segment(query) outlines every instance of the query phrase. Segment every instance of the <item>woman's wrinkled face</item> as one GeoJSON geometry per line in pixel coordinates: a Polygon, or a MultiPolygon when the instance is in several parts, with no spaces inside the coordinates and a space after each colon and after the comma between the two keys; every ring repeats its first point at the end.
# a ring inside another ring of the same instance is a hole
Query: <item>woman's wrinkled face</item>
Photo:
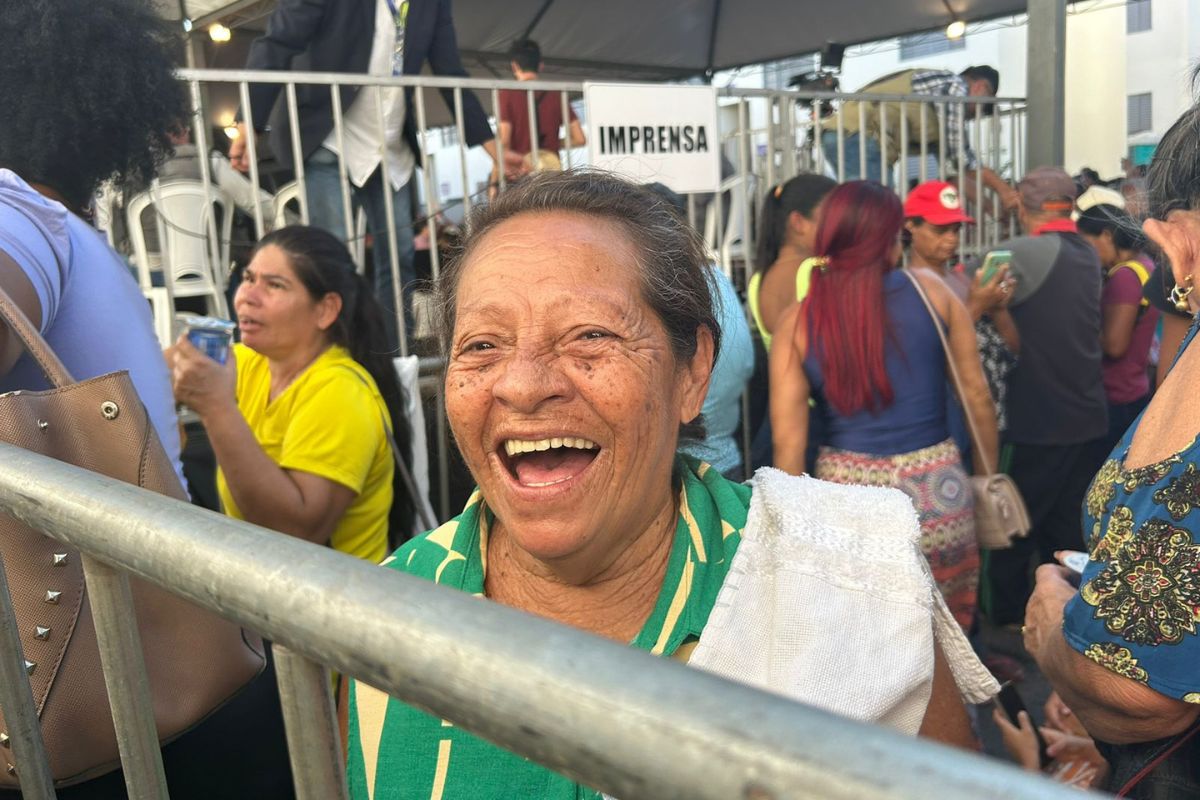
{"type": "Polygon", "coordinates": [[[916,223],[909,221],[905,223],[912,236],[911,251],[926,263],[941,267],[953,258],[959,250],[961,223],[954,223],[946,225],[937,225],[927,222],[916,223]]]}
{"type": "Polygon", "coordinates": [[[576,558],[610,563],[617,552],[642,533],[672,497],[671,474],[679,424],[698,416],[707,385],[712,349],[706,328],[691,364],[676,364],[663,324],[643,299],[635,250],[620,227],[605,220],[567,212],[530,212],[513,217],[490,230],[468,256],[460,281],[446,380],[447,412],[455,438],[489,506],[518,547],[544,563],[576,558]]]}

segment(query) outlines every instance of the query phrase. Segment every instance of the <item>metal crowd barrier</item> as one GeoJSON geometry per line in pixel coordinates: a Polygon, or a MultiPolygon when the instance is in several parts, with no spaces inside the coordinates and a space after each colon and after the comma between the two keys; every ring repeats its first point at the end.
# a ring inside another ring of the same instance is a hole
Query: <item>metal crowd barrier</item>
{"type": "MultiPolygon", "coordinates": [[[[988,168],[1014,186],[1023,174],[1025,137],[1025,102],[1022,98],[956,97],[944,96],[743,89],[726,89],[721,92],[721,104],[731,111],[729,129],[723,132],[737,178],[750,181],[758,189],[744,213],[749,220],[768,189],[802,172],[820,172],[843,182],[851,172],[867,173],[867,138],[859,136],[856,149],[847,148],[847,118],[840,110],[845,103],[858,100],[852,123],[857,130],[867,130],[878,124],[882,166],[880,181],[905,199],[911,184],[933,179],[956,182],[964,203],[969,202],[979,223],[963,236],[964,254],[975,254],[1016,233],[1015,220],[1003,213],[996,194],[986,193],[981,170],[969,170],[963,146],[951,158],[947,158],[945,109],[961,106],[959,142],[969,143],[979,166],[988,168]],[[829,160],[821,144],[824,132],[835,134],[837,159],[829,160]],[[901,122],[913,108],[919,109],[920,121],[915,131],[901,122]],[[898,141],[898,152],[889,155],[887,141],[898,141]]],[[[747,274],[754,272],[754,246],[749,246],[740,260],[747,274]]],[[[733,271],[736,265],[723,263],[727,271],[733,271]]],[[[723,241],[709,242],[719,248],[723,241]]]]}
{"type": "MultiPolygon", "coordinates": [[[[867,158],[863,138],[857,152],[847,151],[845,118],[823,112],[852,100],[875,101],[887,164],[886,141],[897,126],[901,155],[881,179],[904,197],[910,180],[954,177],[964,198],[968,193],[968,172],[961,147],[955,164],[946,158],[944,108],[963,105],[961,140],[969,139],[980,163],[1014,183],[1020,176],[1024,160],[1025,106],[1021,98],[944,97],[921,95],[877,95],[726,88],[718,92],[722,149],[734,172],[723,180],[720,202],[708,202],[704,218],[698,216],[698,195],[688,196],[689,218],[702,231],[725,272],[742,288],[755,269],[756,234],[762,227],[756,219],[762,197],[771,187],[803,171],[819,171],[841,180],[852,163],[862,166],[867,158]],[[821,146],[822,130],[836,130],[838,159],[830,164],[821,146]],[[897,123],[914,104],[921,108],[921,124],[915,134],[897,123]]],[[[583,82],[526,82],[419,76],[376,77],[333,73],[184,69],[177,74],[189,86],[194,108],[194,140],[201,153],[209,151],[210,93],[235,91],[249,129],[255,125],[248,103],[250,83],[280,83],[294,157],[291,167],[299,187],[296,198],[301,221],[308,221],[296,86],[326,86],[330,92],[337,142],[343,142],[343,113],[339,86],[412,86],[414,99],[407,111],[415,120],[422,145],[415,176],[425,208],[415,210],[415,217],[429,220],[430,242],[436,242],[440,215],[444,210],[440,176],[457,170],[464,215],[485,198],[474,194],[462,117],[463,91],[472,91],[490,100],[493,109],[498,108],[500,89],[524,90],[529,114],[535,118],[535,93],[557,92],[565,121],[570,100],[582,96],[583,82]],[[431,126],[426,94],[430,90],[450,90],[458,122],[450,126],[431,126]]],[[[973,209],[980,223],[964,236],[963,255],[978,254],[1015,231],[1013,219],[1004,217],[994,195],[973,209]]],[[[426,379],[436,405],[436,458],[439,515],[444,519],[451,515],[449,439],[440,382],[426,379]]],[[[413,345],[406,334],[391,193],[384,192],[388,229],[370,233],[388,242],[401,354],[407,355],[413,345]]],[[[345,223],[351,243],[358,244],[345,159],[338,156],[345,223]]],[[[259,144],[252,135],[247,142],[251,181],[259,186],[259,144]]],[[[563,149],[562,163],[569,168],[587,160],[582,151],[563,149]]],[[[258,206],[253,210],[256,235],[262,237],[268,222],[258,206]]],[[[385,160],[383,108],[379,103],[375,109],[380,144],[385,160]]],[[[433,278],[441,272],[437,245],[429,250],[433,278]]],[[[867,128],[866,104],[858,104],[858,127],[867,128]]],[[[978,197],[984,197],[981,173],[975,172],[973,189],[978,197]]],[[[199,163],[204,184],[212,181],[206,158],[199,163]]],[[[535,163],[539,146],[533,130],[529,146],[535,163]]],[[[749,465],[749,430],[742,445],[749,465]]],[[[504,170],[499,171],[500,190],[505,188],[504,170]]],[[[503,148],[498,139],[499,159],[503,163],[503,148]]]]}
{"type": "MultiPolygon", "coordinates": [[[[1071,800],[1078,792],[1001,763],[832,715],[471,596],[174,500],[5,444],[0,444],[0,510],[85,553],[86,576],[129,794],[135,799],[168,797],[129,592],[128,575],[139,577],[262,634],[275,643],[279,686],[298,799],[311,800],[346,798],[344,770],[326,668],[332,667],[533,760],[622,800],[781,800],[788,798],[923,800],[935,789],[942,800],[1071,800]]],[[[11,751],[26,800],[44,800],[54,795],[6,585],[0,585],[0,704],[10,725],[11,751]]]]}

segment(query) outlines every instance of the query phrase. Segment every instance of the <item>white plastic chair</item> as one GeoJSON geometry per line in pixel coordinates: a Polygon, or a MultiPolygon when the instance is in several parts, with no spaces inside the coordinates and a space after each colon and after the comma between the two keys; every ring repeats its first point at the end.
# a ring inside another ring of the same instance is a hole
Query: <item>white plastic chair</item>
{"type": "MultiPolygon", "coordinates": [[[[412,431],[410,461],[412,465],[412,476],[417,489],[418,497],[414,500],[427,519],[438,520],[429,501],[430,485],[430,474],[424,416],[419,381],[419,358],[414,355],[392,359],[398,378],[405,395],[406,405],[405,412],[412,431]]],[[[422,533],[419,513],[414,521],[415,533],[422,533]]]]}
{"type": "Polygon", "coordinates": [[[165,349],[174,343],[174,313],[170,296],[165,287],[154,287],[150,288],[143,288],[143,293],[150,304],[156,337],[159,341],[160,346],[165,349]]]}
{"type": "Polygon", "coordinates": [[[142,221],[143,214],[153,205],[152,195],[147,191],[131,197],[125,206],[126,228],[132,250],[131,259],[136,270],[139,284],[145,295],[154,288],[150,274],[161,269],[161,253],[158,248],[152,249],[146,239],[142,221]]]}
{"type": "Polygon", "coordinates": [[[152,289],[151,272],[157,265],[163,273],[165,287],[173,301],[183,297],[206,297],[206,313],[228,319],[229,313],[223,290],[225,269],[229,262],[229,244],[232,228],[233,204],[219,188],[211,185],[207,191],[200,181],[172,181],[163,185],[156,181],[147,192],[134,197],[127,207],[127,224],[133,246],[135,263],[143,290],[152,289]],[[152,253],[146,243],[142,217],[146,209],[152,209],[159,242],[159,253],[152,253]]]}
{"type": "MultiPolygon", "coordinates": [[[[300,186],[298,182],[292,181],[280,187],[274,196],[273,207],[273,230],[291,224],[300,224],[301,217],[299,208],[300,186]]],[[[364,208],[359,207],[356,212],[354,218],[355,231],[347,245],[356,264],[359,275],[365,272],[365,240],[367,225],[364,208]]]]}
{"type": "Polygon", "coordinates": [[[275,194],[273,200],[272,217],[273,221],[272,230],[284,227],[300,219],[299,210],[300,187],[297,182],[293,181],[282,185],[275,194]],[[289,209],[289,204],[295,204],[296,212],[289,209]]]}
{"type": "Polygon", "coordinates": [[[110,247],[115,250],[119,250],[114,223],[116,216],[120,212],[118,200],[119,194],[109,183],[105,183],[95,195],[93,201],[96,223],[103,231],[110,247]]]}
{"type": "Polygon", "coordinates": [[[749,245],[749,228],[745,212],[748,202],[753,202],[755,177],[751,175],[730,177],[722,181],[719,190],[708,205],[705,215],[704,238],[711,251],[716,253],[723,272],[732,278],[733,261],[738,260],[746,262],[749,245]],[[724,230],[718,235],[716,220],[717,206],[727,194],[729,198],[728,212],[724,221],[724,230]]]}

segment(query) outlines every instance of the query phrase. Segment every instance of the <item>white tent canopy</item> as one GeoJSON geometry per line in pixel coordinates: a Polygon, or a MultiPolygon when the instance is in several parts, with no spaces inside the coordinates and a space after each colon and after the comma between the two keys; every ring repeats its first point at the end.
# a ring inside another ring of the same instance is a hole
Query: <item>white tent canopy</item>
{"type": "MultiPolygon", "coordinates": [[[[658,81],[708,75],[716,71],[818,52],[829,42],[850,45],[941,28],[953,21],[973,22],[1026,12],[1030,13],[1029,74],[1042,76],[1027,87],[1030,118],[1039,120],[1039,134],[1031,139],[1025,155],[1033,164],[1060,163],[1063,153],[1065,66],[1065,9],[1071,0],[668,0],[454,0],[453,10],[460,52],[468,72],[477,77],[509,78],[507,51],[514,40],[528,36],[540,42],[546,67],[544,79],[644,80],[658,81]]],[[[193,20],[197,29],[216,21],[251,33],[262,29],[277,0],[154,0],[168,17],[193,20]]],[[[227,59],[239,48],[227,48],[227,59]]],[[[240,67],[242,63],[209,65],[240,67]]]]}
{"type": "MultiPolygon", "coordinates": [[[[956,18],[967,23],[1026,11],[1025,0],[723,0],[454,0],[453,9],[460,50],[468,70],[478,77],[508,76],[508,48],[514,40],[528,35],[540,42],[547,67],[546,77],[620,77],[656,80],[679,78],[818,51],[828,42],[853,44],[943,27],[956,18]]],[[[275,0],[156,0],[166,16],[177,19],[184,15],[201,25],[216,21],[237,27],[262,28],[275,0]]]]}

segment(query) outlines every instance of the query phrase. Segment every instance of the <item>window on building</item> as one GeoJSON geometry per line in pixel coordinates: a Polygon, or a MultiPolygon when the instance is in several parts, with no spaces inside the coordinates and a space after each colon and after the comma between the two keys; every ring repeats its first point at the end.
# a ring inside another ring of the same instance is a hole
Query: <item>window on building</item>
{"type": "Polygon", "coordinates": [[[1152,25],[1151,0],[1127,0],[1126,6],[1127,14],[1127,33],[1136,33],[1150,30],[1152,25]]]}
{"type": "Polygon", "coordinates": [[[900,38],[900,60],[905,61],[922,58],[953,51],[962,50],[966,47],[966,36],[955,39],[948,39],[942,31],[935,31],[904,36],[900,38]]]}
{"type": "Polygon", "coordinates": [[[1131,135],[1152,130],[1152,93],[1142,93],[1127,96],[1127,133],[1131,135]]]}

